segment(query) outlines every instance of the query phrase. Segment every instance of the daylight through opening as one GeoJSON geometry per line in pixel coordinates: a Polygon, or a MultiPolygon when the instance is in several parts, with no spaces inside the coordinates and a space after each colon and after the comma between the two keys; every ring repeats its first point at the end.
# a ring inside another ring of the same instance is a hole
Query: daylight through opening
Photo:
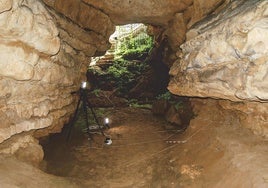
{"type": "Polygon", "coordinates": [[[167,86],[169,79],[168,71],[169,69],[163,61],[163,53],[159,47],[155,45],[156,41],[155,36],[149,31],[150,27],[143,24],[127,24],[129,25],[116,26],[116,30],[110,37],[111,48],[106,52],[104,56],[97,57],[93,57],[87,75],[88,80],[92,85],[92,89],[96,92],[101,90],[106,91],[110,91],[117,96],[122,97],[128,100],[151,100],[157,96],[166,92],[167,92],[167,86]]]}

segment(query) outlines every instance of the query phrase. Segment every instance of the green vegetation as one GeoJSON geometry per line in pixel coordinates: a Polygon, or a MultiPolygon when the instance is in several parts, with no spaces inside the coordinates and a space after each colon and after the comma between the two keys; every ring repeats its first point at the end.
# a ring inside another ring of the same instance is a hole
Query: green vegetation
{"type": "Polygon", "coordinates": [[[136,99],[130,99],[128,102],[128,106],[130,107],[137,108],[141,108],[152,109],[152,104],[147,104],[149,103],[144,104],[140,104],[138,100],[136,99]]]}
{"type": "Polygon", "coordinates": [[[108,74],[107,78],[110,82],[114,83],[116,88],[117,88],[120,93],[125,93],[129,91],[132,87],[134,87],[137,82],[137,79],[142,73],[144,71],[147,69],[148,65],[142,62],[132,62],[121,58],[121,59],[116,60],[107,70],[107,74],[108,74]]]}
{"type": "Polygon", "coordinates": [[[143,74],[149,67],[148,63],[145,60],[153,46],[153,38],[143,31],[135,36],[131,35],[123,39],[121,39],[116,42],[115,55],[115,60],[110,64],[106,66],[100,67],[89,67],[89,72],[94,75],[98,80],[98,88],[94,91],[97,97],[99,90],[97,89],[104,89],[104,90],[108,88],[113,90],[116,89],[118,96],[127,96],[130,90],[137,84],[139,76],[143,74]]]}
{"type": "Polygon", "coordinates": [[[164,93],[159,95],[158,97],[157,95],[157,99],[159,100],[163,99],[169,101],[171,100],[172,94],[168,91],[164,93]]]}
{"type": "Polygon", "coordinates": [[[120,93],[125,93],[129,91],[133,87],[134,87],[137,82],[137,78],[149,67],[147,62],[146,64],[145,59],[147,57],[149,52],[152,48],[153,44],[153,40],[150,36],[145,33],[141,33],[134,37],[130,37],[126,38],[121,42],[117,46],[115,54],[117,58],[111,66],[107,70],[109,80],[114,82],[120,93]]]}
{"type": "Polygon", "coordinates": [[[123,42],[120,42],[117,47],[115,53],[117,57],[120,57],[125,60],[142,60],[147,56],[153,45],[153,41],[152,37],[151,37],[145,33],[141,33],[134,37],[128,37],[123,40],[123,42]]]}
{"type": "Polygon", "coordinates": [[[97,97],[101,96],[100,95],[101,90],[99,89],[95,89],[91,92],[97,97]]]}
{"type": "Polygon", "coordinates": [[[183,109],[184,106],[183,101],[179,100],[172,94],[168,91],[164,93],[159,95],[158,97],[157,95],[157,99],[160,100],[164,100],[168,101],[172,106],[173,104],[176,110],[183,109]]]}

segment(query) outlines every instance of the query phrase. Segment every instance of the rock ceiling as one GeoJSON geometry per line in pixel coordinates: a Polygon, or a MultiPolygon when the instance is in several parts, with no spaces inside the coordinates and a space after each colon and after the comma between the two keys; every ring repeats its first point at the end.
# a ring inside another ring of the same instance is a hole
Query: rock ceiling
{"type": "Polygon", "coordinates": [[[67,17],[84,28],[107,34],[112,24],[117,25],[132,23],[145,23],[154,25],[167,26],[169,22],[173,19],[176,13],[183,13],[184,15],[185,21],[191,25],[216,9],[222,5],[229,2],[228,0],[211,0],[209,1],[203,0],[130,0],[69,0],[43,0],[47,5],[53,8],[53,9],[67,17]]]}

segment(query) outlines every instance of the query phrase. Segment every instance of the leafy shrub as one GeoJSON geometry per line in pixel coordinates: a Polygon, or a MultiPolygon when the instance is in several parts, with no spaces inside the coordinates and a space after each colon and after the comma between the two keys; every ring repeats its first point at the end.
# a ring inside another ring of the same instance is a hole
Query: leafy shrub
{"type": "Polygon", "coordinates": [[[123,59],[130,60],[135,60],[133,59],[140,60],[145,59],[149,52],[152,48],[153,44],[153,40],[152,37],[151,37],[145,33],[141,33],[135,37],[130,37],[126,38],[123,42],[122,41],[119,45],[116,52],[116,55],[121,55],[123,59]]]}
{"type": "Polygon", "coordinates": [[[108,68],[107,72],[109,76],[109,80],[113,81],[115,85],[119,90],[121,93],[125,92],[130,89],[133,85],[135,81],[134,76],[135,78],[135,74],[134,74],[128,70],[128,68],[129,62],[120,60],[117,61],[116,61],[108,68]]]}
{"type": "Polygon", "coordinates": [[[184,106],[183,101],[176,99],[176,97],[168,91],[164,93],[159,95],[160,96],[155,97],[159,100],[165,100],[169,102],[170,104],[174,105],[174,106],[176,110],[183,109],[184,106]]]}
{"type": "Polygon", "coordinates": [[[168,91],[164,93],[159,95],[158,97],[157,95],[157,99],[159,100],[163,99],[169,101],[171,100],[172,96],[172,94],[168,91]]]}
{"type": "Polygon", "coordinates": [[[96,69],[96,67],[92,67],[92,70],[87,70],[91,73],[96,77],[98,77],[97,83],[103,88],[108,83],[118,90],[120,94],[127,94],[137,83],[138,77],[149,67],[148,63],[144,62],[144,60],[147,56],[153,45],[153,40],[150,36],[145,33],[141,33],[134,37],[131,36],[118,43],[115,53],[115,59],[113,63],[107,67],[101,67],[101,69],[96,69]]]}

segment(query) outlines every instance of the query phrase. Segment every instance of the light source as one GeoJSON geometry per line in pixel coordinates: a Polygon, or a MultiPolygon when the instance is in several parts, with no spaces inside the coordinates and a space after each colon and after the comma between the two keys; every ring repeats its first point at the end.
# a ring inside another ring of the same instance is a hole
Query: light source
{"type": "Polygon", "coordinates": [[[104,118],[104,122],[105,124],[109,124],[109,118],[105,117],[107,118],[104,118]]]}
{"type": "Polygon", "coordinates": [[[87,86],[87,82],[85,81],[84,80],[81,84],[81,89],[86,89],[87,86]]]}
{"type": "Polygon", "coordinates": [[[109,124],[110,122],[109,118],[105,117],[107,118],[104,118],[104,126],[107,126],[105,127],[110,128],[109,124]]]}

